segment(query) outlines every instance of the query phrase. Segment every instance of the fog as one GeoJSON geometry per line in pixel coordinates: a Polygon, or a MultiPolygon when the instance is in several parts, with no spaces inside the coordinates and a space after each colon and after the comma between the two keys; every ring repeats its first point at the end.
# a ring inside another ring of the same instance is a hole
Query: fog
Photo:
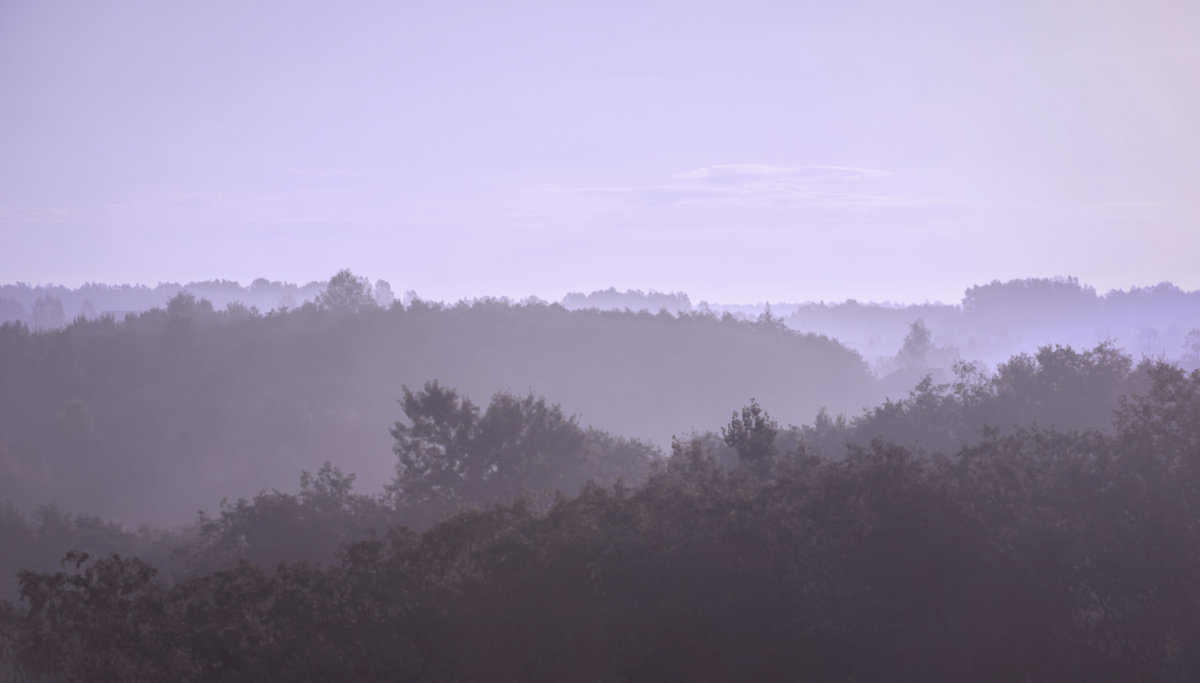
{"type": "MultiPolygon", "coordinates": [[[[733,409],[729,396],[765,400],[791,422],[809,421],[820,410],[856,412],[876,399],[875,381],[862,358],[833,339],[791,331],[778,322],[741,321],[709,315],[632,312],[570,311],[556,304],[483,299],[449,304],[389,299],[387,283],[345,278],[356,297],[334,303],[324,287],[300,306],[260,312],[230,298],[240,292],[255,296],[293,295],[315,289],[283,285],[201,284],[194,289],[114,287],[62,293],[69,302],[91,295],[104,306],[127,307],[155,296],[171,297],[165,306],[139,313],[99,314],[38,332],[11,322],[4,328],[11,378],[3,383],[14,409],[6,413],[5,452],[14,475],[5,478],[5,496],[31,503],[50,502],[135,523],[185,521],[224,496],[249,496],[265,488],[293,489],[301,473],[329,460],[358,476],[362,489],[379,491],[395,469],[388,428],[399,416],[396,402],[405,386],[416,388],[433,379],[485,404],[497,391],[544,396],[584,424],[667,448],[673,435],[711,428],[733,409]],[[221,309],[200,294],[219,293],[229,302],[221,309]],[[46,376],[60,377],[62,383],[45,384],[46,376]]],[[[52,290],[8,287],[30,298],[59,300],[52,290]]]]}
{"type": "Polygon", "coordinates": [[[983,6],[937,0],[909,3],[712,2],[691,12],[670,3],[609,2],[580,7],[533,1],[495,8],[469,2],[417,4],[354,0],[347,7],[265,0],[252,6],[134,1],[103,9],[83,0],[6,2],[0,12],[0,90],[8,95],[0,119],[1,280],[67,284],[184,282],[209,279],[316,281],[345,265],[445,302],[480,296],[559,298],[568,291],[649,288],[711,301],[957,301],[967,287],[1001,279],[1073,275],[1103,291],[1168,280],[1189,291],[1200,287],[1197,269],[1200,92],[1194,87],[1200,14],[1187,0],[1023,2],[983,6]]]}
{"type": "MultiPolygon", "coordinates": [[[[449,303],[423,301],[414,291],[397,298],[390,283],[344,271],[333,281],[299,285],[259,279],[246,286],[226,281],[179,284],[64,287],[1,286],[0,307],[18,317],[3,324],[4,358],[0,496],[28,511],[43,503],[131,524],[183,524],[224,498],[251,497],[263,489],[295,490],[303,471],[315,472],[326,460],[356,476],[359,491],[378,494],[393,480],[396,464],[389,427],[402,417],[396,400],[434,380],[485,407],[497,394],[542,397],[585,428],[638,441],[661,456],[676,438],[715,430],[733,409],[754,398],[785,424],[810,425],[819,413],[859,420],[882,401],[904,399],[927,375],[935,385],[955,383],[964,370],[988,375],[1014,358],[1058,345],[1083,351],[1101,346],[1136,361],[1172,361],[1189,370],[1200,364],[1200,292],[1185,292],[1168,283],[1102,294],[1070,277],[1022,280],[971,287],[959,304],[782,303],[749,305],[691,302],[687,294],[609,290],[565,296],[562,301],[479,299],[449,303]]],[[[1057,427],[1047,414],[1035,419],[1043,427],[1057,427]]],[[[1074,426],[1104,426],[1104,412],[1092,422],[1074,426]]]]}
{"type": "Polygon", "coordinates": [[[3,0],[0,16],[0,683],[79,681],[1200,681],[1200,88],[1200,5],[1193,0],[714,2],[282,2],[3,0]]]}
{"type": "Polygon", "coordinates": [[[1107,631],[1137,617],[1144,625],[1122,634],[1146,647],[1200,633],[1141,610],[1190,609],[1193,588],[1175,578],[1193,530],[1200,396],[1200,336],[1196,295],[1167,284],[1100,295],[1071,278],[988,283],[968,290],[962,304],[692,304],[687,294],[612,290],[567,295],[561,303],[481,298],[447,305],[343,269],[329,280],[301,286],[276,282],[65,288],[5,286],[5,299],[22,318],[0,324],[0,559],[3,655],[19,674],[50,680],[59,675],[223,678],[226,667],[254,678],[273,678],[300,655],[325,678],[413,672],[414,680],[526,676],[533,670],[570,678],[596,673],[736,677],[746,672],[780,681],[809,668],[886,680],[893,667],[947,681],[993,671],[1050,681],[1078,671],[1171,679],[1190,671],[1190,660],[1173,655],[1147,660],[1110,648],[1107,631]],[[994,633],[1034,633],[1029,659],[966,626],[983,620],[994,633]],[[937,644],[952,624],[956,647],[986,653],[986,660],[944,653],[937,644]],[[682,604],[696,615],[693,628],[657,623],[682,604]],[[1098,622],[1080,618],[1107,600],[1132,600],[1098,622]],[[910,624],[905,638],[878,632],[879,621],[910,624]],[[482,656],[465,643],[502,642],[503,654],[482,656]],[[724,643],[697,665],[693,653],[712,636],[724,643]],[[537,619],[528,631],[504,627],[513,613],[537,619]],[[605,640],[584,635],[590,618],[600,618],[605,640]],[[561,638],[564,656],[547,659],[542,647],[561,638]],[[1110,586],[1132,564],[1141,579],[1110,586]],[[851,347],[864,342],[885,353],[868,357],[851,347]],[[843,332],[851,343],[802,329],[843,332]],[[1042,338],[1067,340],[1021,352],[1042,338]],[[1126,350],[1130,329],[1144,352],[1126,350]]]}

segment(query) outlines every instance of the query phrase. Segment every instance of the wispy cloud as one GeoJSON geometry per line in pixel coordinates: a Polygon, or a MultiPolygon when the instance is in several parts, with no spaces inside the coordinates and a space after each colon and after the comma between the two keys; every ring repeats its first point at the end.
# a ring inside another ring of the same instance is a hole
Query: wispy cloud
{"type": "Polygon", "coordinates": [[[886,177],[893,174],[889,171],[868,168],[828,165],[786,166],[778,166],[759,164],[720,164],[703,167],[675,175],[678,179],[706,181],[742,181],[766,178],[787,178],[810,183],[847,181],[886,177]]]}
{"type": "Polygon", "coordinates": [[[285,170],[286,174],[296,177],[310,179],[333,180],[342,180],[356,178],[360,176],[359,172],[344,168],[315,168],[293,167],[285,170]]]}
{"type": "Polygon", "coordinates": [[[618,195],[624,197],[620,201],[641,205],[711,205],[734,206],[779,205],[822,207],[862,207],[929,205],[943,202],[937,199],[888,192],[886,187],[872,185],[869,181],[883,180],[893,176],[891,172],[879,169],[836,165],[806,165],[786,166],[746,163],[712,165],[677,173],[657,184],[543,188],[543,191],[583,195],[618,195]]]}
{"type": "Polygon", "coordinates": [[[17,224],[50,223],[62,222],[71,219],[73,213],[70,209],[53,207],[0,207],[0,224],[17,224]]]}

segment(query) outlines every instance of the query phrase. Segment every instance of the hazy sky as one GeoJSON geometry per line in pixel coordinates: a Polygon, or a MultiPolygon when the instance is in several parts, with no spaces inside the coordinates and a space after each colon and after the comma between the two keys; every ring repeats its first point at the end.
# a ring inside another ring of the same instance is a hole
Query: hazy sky
{"type": "Polygon", "coordinates": [[[434,299],[481,295],[544,296],[608,287],[677,290],[716,301],[836,299],[957,300],[966,286],[993,279],[1071,274],[1101,290],[1170,280],[1189,290],[1200,286],[1200,2],[1185,0],[722,2],[367,2],[0,0],[0,281],[46,283],[183,281],[216,278],[325,279],[342,266],[434,299]]]}

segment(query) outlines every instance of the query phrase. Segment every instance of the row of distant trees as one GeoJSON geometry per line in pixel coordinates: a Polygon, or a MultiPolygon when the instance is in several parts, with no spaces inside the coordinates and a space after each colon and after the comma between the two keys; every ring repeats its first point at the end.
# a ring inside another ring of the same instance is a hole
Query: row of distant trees
{"type": "MultiPolygon", "coordinates": [[[[842,302],[785,302],[746,304],[703,302],[694,306],[685,293],[610,289],[588,293],[569,292],[560,303],[569,310],[666,311],[678,316],[694,313],[731,316],[746,321],[775,316],[793,329],[833,336],[855,349],[871,362],[885,361],[879,371],[886,373],[912,322],[922,320],[939,346],[953,350],[963,358],[995,364],[1018,352],[1030,352],[1047,343],[1065,343],[1085,348],[1110,338],[1129,353],[1180,358],[1200,345],[1200,321],[1200,292],[1187,292],[1169,283],[1101,293],[1073,278],[1028,278],[969,287],[960,302],[914,304],[842,302]]],[[[118,317],[166,305],[167,300],[183,291],[213,303],[219,309],[229,305],[266,312],[294,308],[315,300],[337,280],[344,284],[348,278],[360,282],[376,304],[386,308],[397,300],[390,284],[383,280],[371,281],[342,270],[329,281],[299,285],[258,279],[246,287],[225,280],[184,284],[166,283],[154,287],[87,284],[77,289],[0,284],[0,321],[22,321],[39,330],[60,327],[81,315],[88,318],[110,313],[118,317]]],[[[409,291],[404,298],[410,302],[417,295],[409,291]]]]}
{"type": "Polygon", "coordinates": [[[773,307],[784,314],[787,325],[836,337],[873,361],[893,356],[915,319],[923,320],[939,346],[953,348],[962,358],[996,364],[1012,355],[1052,343],[1068,344],[1080,349],[1111,339],[1126,352],[1154,357],[1180,358],[1194,348],[1200,329],[1200,291],[1185,291],[1169,283],[1113,291],[1103,294],[1073,278],[1033,278],[990,283],[969,288],[960,303],[888,304],[855,302],[815,303],[773,307]]]}
{"type": "Polygon", "coordinates": [[[104,315],[111,315],[119,319],[157,307],[164,308],[171,299],[182,294],[208,301],[216,307],[258,311],[287,310],[315,301],[333,287],[345,287],[352,280],[355,287],[366,291],[372,304],[386,308],[396,301],[396,295],[387,280],[379,279],[373,284],[367,279],[342,270],[327,282],[312,282],[302,285],[259,279],[244,287],[235,282],[219,280],[184,284],[163,283],[156,286],[87,284],[75,289],[58,286],[32,286],[21,283],[0,285],[0,322],[22,322],[37,330],[59,329],[78,317],[91,320],[104,315]]]}

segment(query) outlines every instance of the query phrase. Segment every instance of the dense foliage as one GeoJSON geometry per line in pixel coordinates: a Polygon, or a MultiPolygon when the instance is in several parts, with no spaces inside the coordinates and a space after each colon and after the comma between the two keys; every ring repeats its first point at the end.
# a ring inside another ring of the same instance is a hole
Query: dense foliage
{"type": "MultiPolygon", "coordinates": [[[[177,294],[161,309],[127,317],[89,316],[55,331],[0,325],[0,501],[0,619],[0,680],[661,680],[1196,680],[1200,674],[1200,408],[1200,374],[1163,362],[1134,360],[1109,341],[1083,350],[1053,345],[1000,362],[993,373],[954,359],[923,322],[913,321],[887,378],[876,382],[860,357],[827,338],[793,333],[768,314],[753,322],[715,315],[613,312],[491,301],[447,307],[410,299],[399,305],[346,270],[299,309],[269,313],[177,294]],[[169,531],[137,528],[44,505],[49,500],[119,519],[179,520],[223,494],[235,497],[169,531]],[[679,434],[667,456],[649,442],[616,435],[679,434]],[[856,414],[838,414],[902,385],[903,395],[856,414]],[[561,400],[613,432],[585,424],[541,393],[561,400]],[[817,418],[802,426],[781,425],[763,406],[786,418],[817,418]],[[269,488],[299,477],[296,493],[269,488]]],[[[965,315],[979,316],[1012,286],[973,289],[965,315]]],[[[1088,299],[1069,281],[1050,287],[1069,309],[1088,299]]],[[[41,298],[37,315],[59,316],[53,300],[41,298]]]]}
{"type": "Polygon", "coordinates": [[[393,430],[398,466],[391,498],[354,495],[349,477],[328,466],[308,478],[300,495],[272,494],[223,508],[192,542],[205,562],[169,577],[141,558],[71,554],[61,571],[21,573],[21,600],[0,609],[0,651],[23,676],[77,680],[998,680],[1190,681],[1200,677],[1200,375],[1148,362],[1135,369],[1103,348],[1084,353],[1049,348],[1046,359],[1014,359],[1009,377],[1045,377],[1009,387],[1003,370],[971,390],[922,387],[907,399],[863,416],[853,428],[866,429],[884,416],[921,434],[938,431],[945,416],[1010,396],[1021,411],[1039,390],[1067,402],[1134,378],[1145,387],[1116,401],[1108,430],[1060,431],[1019,425],[988,429],[968,443],[942,452],[878,439],[832,454],[807,442],[807,431],[782,429],[756,402],[735,413],[720,438],[733,457],[724,467],[702,438],[675,441],[671,455],[640,485],[585,486],[578,494],[549,501],[535,497],[459,512],[419,533],[389,522],[405,492],[447,489],[465,497],[506,465],[516,472],[538,462],[536,443],[574,444],[572,431],[536,398],[504,397],[482,412],[442,384],[405,395],[406,419],[393,430]],[[496,435],[528,431],[487,426],[492,411],[518,411],[531,426],[527,461],[497,459],[496,435]],[[323,562],[304,561],[270,544],[319,536],[325,539],[323,562]],[[459,464],[438,470],[416,465],[437,456],[459,464]]]}

